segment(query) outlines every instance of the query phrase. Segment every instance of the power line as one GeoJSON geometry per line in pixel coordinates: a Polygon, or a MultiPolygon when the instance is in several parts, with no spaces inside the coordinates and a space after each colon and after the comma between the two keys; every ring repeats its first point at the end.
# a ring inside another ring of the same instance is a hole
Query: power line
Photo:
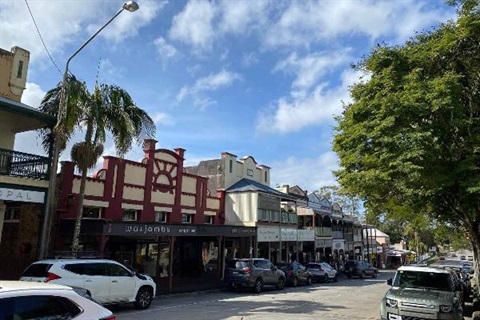
{"type": "Polygon", "coordinates": [[[41,41],[45,50],[56,69],[58,70],[61,75],[62,73],[62,72],[53,59],[53,58],[47,48],[42,36],[38,27],[35,19],[27,1],[28,0],[24,0],[25,2],[31,17],[41,41]]]}

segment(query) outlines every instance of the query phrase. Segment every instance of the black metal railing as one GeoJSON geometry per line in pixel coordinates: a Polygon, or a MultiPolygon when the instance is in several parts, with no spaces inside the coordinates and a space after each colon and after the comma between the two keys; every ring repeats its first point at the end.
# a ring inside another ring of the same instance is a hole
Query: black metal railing
{"type": "Polygon", "coordinates": [[[44,180],[48,180],[49,172],[49,159],[46,157],[9,150],[0,148],[0,175],[4,175],[44,180]]]}

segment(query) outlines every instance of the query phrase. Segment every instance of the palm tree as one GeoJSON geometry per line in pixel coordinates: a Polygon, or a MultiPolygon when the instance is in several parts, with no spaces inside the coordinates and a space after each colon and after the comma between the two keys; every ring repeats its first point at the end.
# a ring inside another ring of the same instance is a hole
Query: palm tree
{"type": "MultiPolygon", "coordinates": [[[[136,106],[128,92],[117,86],[96,83],[93,93],[89,92],[85,83],[76,79],[72,74],[67,77],[66,96],[66,111],[61,116],[60,126],[55,129],[60,140],[61,150],[65,150],[66,144],[75,132],[85,129],[85,140],[74,145],[71,150],[71,157],[81,173],[81,180],[78,203],[72,246],[72,250],[75,256],[78,251],[86,181],[87,171],[95,166],[103,151],[103,144],[106,139],[107,131],[111,133],[118,155],[123,156],[130,150],[134,141],[140,142],[145,138],[153,138],[156,130],[154,122],[143,109],[136,106]]],[[[58,113],[62,88],[62,82],[56,87],[48,91],[41,103],[40,110],[56,117],[58,113]]],[[[40,132],[43,142],[43,146],[47,148],[51,133],[49,129],[45,129],[40,132]]]]}

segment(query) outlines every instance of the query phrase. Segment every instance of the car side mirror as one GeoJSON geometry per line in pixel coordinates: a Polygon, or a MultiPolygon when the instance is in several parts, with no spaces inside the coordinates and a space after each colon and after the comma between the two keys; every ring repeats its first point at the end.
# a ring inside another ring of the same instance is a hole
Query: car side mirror
{"type": "Polygon", "coordinates": [[[271,270],[275,271],[278,270],[278,267],[274,265],[272,265],[271,268],[271,270]]]}
{"type": "Polygon", "coordinates": [[[393,280],[394,279],[390,278],[388,280],[387,278],[387,283],[388,285],[392,286],[393,280]]]}

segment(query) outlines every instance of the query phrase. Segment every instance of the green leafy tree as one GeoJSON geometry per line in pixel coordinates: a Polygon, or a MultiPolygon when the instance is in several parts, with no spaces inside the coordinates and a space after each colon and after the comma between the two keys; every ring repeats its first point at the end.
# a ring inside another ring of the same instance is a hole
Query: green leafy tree
{"type": "MultiPolygon", "coordinates": [[[[145,138],[154,138],[156,128],[154,122],[145,111],[136,106],[128,92],[117,86],[96,83],[94,90],[90,93],[85,83],[78,80],[70,74],[67,79],[66,94],[66,111],[60,116],[62,120],[57,130],[63,151],[67,143],[74,133],[85,130],[85,141],[74,144],[71,150],[71,157],[81,173],[81,180],[78,203],[78,208],[72,244],[72,249],[75,255],[79,248],[79,239],[87,174],[88,170],[94,168],[103,151],[103,144],[106,140],[107,132],[111,133],[118,155],[123,156],[130,150],[134,141],[140,141],[145,138]]],[[[48,91],[41,103],[40,108],[45,113],[57,116],[61,97],[62,83],[59,83],[56,87],[48,91]]],[[[48,140],[51,133],[47,130],[42,130],[41,134],[44,146],[48,146],[48,140]]]]}
{"type": "Polygon", "coordinates": [[[480,27],[480,11],[479,0],[461,2],[457,20],[447,22],[428,32],[421,33],[400,46],[379,45],[354,68],[366,74],[365,79],[350,88],[352,102],[345,105],[343,113],[338,117],[333,147],[340,159],[340,169],[335,173],[341,186],[348,192],[365,199],[365,206],[373,212],[412,213],[425,216],[440,223],[447,223],[453,227],[462,229],[472,245],[477,269],[480,258],[480,27]]]}

